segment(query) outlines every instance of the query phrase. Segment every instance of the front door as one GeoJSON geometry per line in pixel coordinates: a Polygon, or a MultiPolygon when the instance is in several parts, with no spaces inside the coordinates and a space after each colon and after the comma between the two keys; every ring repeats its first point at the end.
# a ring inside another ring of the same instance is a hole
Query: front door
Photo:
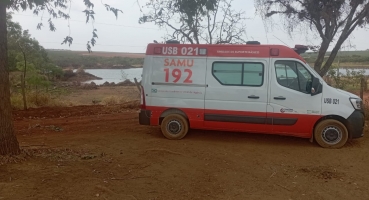
{"type": "Polygon", "coordinates": [[[321,113],[321,103],[322,95],[321,93],[313,96],[311,94],[311,87],[313,75],[312,74],[303,63],[298,60],[292,59],[271,59],[272,70],[270,71],[271,79],[271,84],[269,92],[269,104],[272,109],[267,114],[269,119],[272,123],[272,132],[279,134],[284,134],[305,137],[310,137],[312,133],[314,124],[320,117],[321,113]]]}
{"type": "Polygon", "coordinates": [[[204,124],[206,128],[210,129],[258,132],[267,132],[266,124],[266,113],[268,89],[268,59],[224,59],[208,58],[207,67],[205,99],[204,124]]]}

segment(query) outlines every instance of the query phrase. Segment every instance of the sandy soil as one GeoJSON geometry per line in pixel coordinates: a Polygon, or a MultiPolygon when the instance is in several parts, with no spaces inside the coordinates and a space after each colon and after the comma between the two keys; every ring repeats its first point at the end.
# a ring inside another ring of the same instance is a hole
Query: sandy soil
{"type": "Polygon", "coordinates": [[[137,101],[111,107],[98,105],[94,106],[80,106],[65,108],[43,108],[14,112],[14,119],[17,137],[23,149],[31,155],[19,163],[0,164],[0,199],[133,199],[304,199],[369,199],[369,174],[368,167],[369,139],[365,137],[351,142],[343,148],[338,150],[323,149],[305,139],[267,135],[192,130],[187,137],[179,141],[171,141],[164,138],[158,127],[138,126],[137,101]]]}

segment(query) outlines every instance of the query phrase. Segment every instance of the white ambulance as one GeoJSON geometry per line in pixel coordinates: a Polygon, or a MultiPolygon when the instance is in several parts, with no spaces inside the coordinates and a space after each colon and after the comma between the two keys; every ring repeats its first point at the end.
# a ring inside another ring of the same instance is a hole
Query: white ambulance
{"type": "Polygon", "coordinates": [[[321,146],[327,148],[340,148],[350,139],[362,137],[365,120],[362,108],[362,101],[358,96],[329,86],[306,62],[299,54],[307,50],[305,46],[297,45],[293,48],[279,45],[261,45],[257,42],[249,42],[244,45],[203,45],[181,44],[175,41],[169,41],[165,44],[154,43],[148,44],[144,62],[142,79],[141,109],[138,122],[142,125],[160,126],[164,136],[169,139],[183,139],[190,129],[197,129],[231,131],[285,135],[313,139],[321,146]]]}

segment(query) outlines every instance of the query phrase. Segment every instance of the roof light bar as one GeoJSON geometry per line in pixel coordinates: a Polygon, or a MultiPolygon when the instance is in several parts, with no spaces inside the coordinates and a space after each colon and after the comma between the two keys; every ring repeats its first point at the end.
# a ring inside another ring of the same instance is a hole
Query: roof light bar
{"type": "Polygon", "coordinates": [[[277,48],[271,48],[270,51],[270,56],[279,56],[279,49],[277,48]]]}
{"type": "Polygon", "coordinates": [[[203,56],[207,55],[207,49],[205,48],[199,48],[199,55],[205,55],[203,56]]]}
{"type": "Polygon", "coordinates": [[[300,55],[300,54],[304,53],[308,50],[310,49],[306,46],[304,45],[295,45],[295,47],[293,49],[296,53],[300,55]]]}

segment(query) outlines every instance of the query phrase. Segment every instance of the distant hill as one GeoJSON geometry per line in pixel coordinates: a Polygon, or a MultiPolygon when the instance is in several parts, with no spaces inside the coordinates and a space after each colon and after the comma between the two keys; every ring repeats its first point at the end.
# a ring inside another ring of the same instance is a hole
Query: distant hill
{"type": "Polygon", "coordinates": [[[143,59],[145,55],[144,53],[136,53],[114,52],[94,52],[90,53],[86,51],[74,51],[66,50],[48,49],[48,54],[51,60],[55,62],[59,66],[63,68],[78,68],[82,67],[86,69],[124,69],[136,67],[142,67],[143,63],[143,59]]]}
{"type": "MultiPolygon", "coordinates": [[[[339,60],[343,67],[344,67],[364,66],[369,67],[369,50],[365,50],[367,51],[343,51],[339,52],[334,62],[338,62],[338,60],[339,60]]],[[[307,62],[312,63],[316,60],[318,53],[313,52],[309,52],[301,55],[307,62]]],[[[327,52],[325,58],[326,56],[327,59],[331,52],[327,52]]]]}
{"type": "MultiPolygon", "coordinates": [[[[135,67],[142,67],[145,53],[114,52],[101,52],[96,51],[89,53],[86,51],[74,51],[58,49],[49,49],[48,52],[50,58],[59,66],[63,68],[78,68],[82,66],[86,69],[123,69],[135,67]]],[[[369,50],[364,51],[341,51],[338,55],[335,60],[336,64],[340,59],[340,67],[369,68],[369,50]]],[[[301,55],[311,66],[315,61],[317,57],[317,53],[313,52],[308,52],[301,55]]],[[[330,55],[330,52],[327,52],[326,57],[330,55]]]]}

